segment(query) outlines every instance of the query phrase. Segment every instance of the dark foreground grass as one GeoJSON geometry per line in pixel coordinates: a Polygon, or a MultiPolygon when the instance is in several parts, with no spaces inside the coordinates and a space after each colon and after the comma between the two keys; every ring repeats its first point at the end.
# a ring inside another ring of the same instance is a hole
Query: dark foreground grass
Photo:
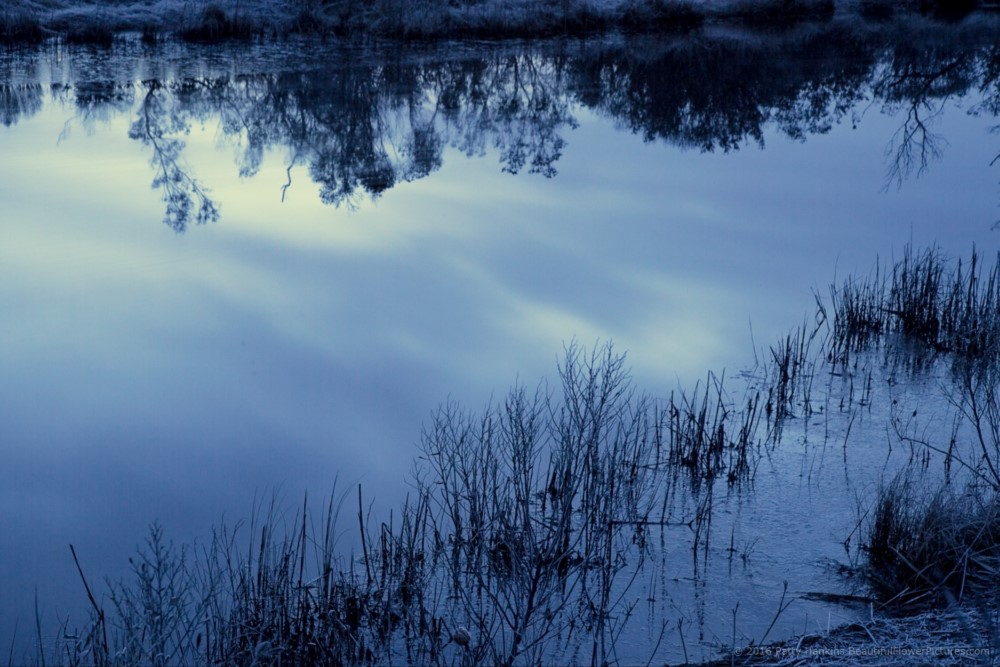
{"type": "Polygon", "coordinates": [[[880,491],[863,549],[865,556],[864,575],[876,597],[887,607],[909,611],[958,604],[993,594],[1000,583],[1000,498],[992,487],[981,489],[971,486],[959,492],[947,486],[929,495],[922,493],[918,484],[904,474],[880,491]]]}
{"type": "Polygon", "coordinates": [[[950,443],[932,443],[896,430],[902,442],[942,457],[945,486],[935,480],[929,488],[906,471],[877,493],[863,544],[862,573],[873,595],[884,609],[905,613],[973,604],[995,605],[1000,576],[1000,288],[1000,257],[988,266],[974,249],[967,258],[952,261],[933,248],[918,251],[907,245],[901,259],[888,265],[880,263],[867,278],[852,278],[831,291],[834,323],[826,355],[835,368],[855,364],[863,353],[881,346],[893,363],[901,359],[914,368],[925,368],[939,360],[948,363],[951,373],[943,402],[955,409],[963,428],[956,426],[950,443]]]}
{"type": "Polygon", "coordinates": [[[783,355],[800,355],[804,338],[790,336],[763,375],[784,389],[756,387],[742,404],[729,401],[721,379],[712,375],[694,390],[659,402],[635,390],[622,356],[608,344],[586,351],[574,344],[567,348],[556,388],[514,386],[503,400],[475,413],[451,402],[438,409],[423,435],[413,495],[385,521],[372,522],[358,487],[353,531],[342,528],[355,494],[341,494],[316,513],[304,502],[294,515],[272,504],[255,512],[251,524],[218,528],[207,546],[174,548],[155,524],[143,549],[133,559],[130,580],[109,584],[109,594],[99,598],[81,568],[94,613],[81,631],[64,628],[60,641],[35,662],[75,665],[194,664],[476,664],[509,665],[560,661],[605,664],[614,656],[620,620],[632,613],[628,593],[647,554],[649,531],[677,520],[667,511],[667,499],[680,478],[701,499],[692,522],[695,554],[709,550],[713,481],[734,485],[750,480],[767,436],[757,437],[758,425],[779,419],[762,397],[786,395],[801,362],[783,355]],[[337,536],[357,534],[352,556],[347,556],[337,536]]]}

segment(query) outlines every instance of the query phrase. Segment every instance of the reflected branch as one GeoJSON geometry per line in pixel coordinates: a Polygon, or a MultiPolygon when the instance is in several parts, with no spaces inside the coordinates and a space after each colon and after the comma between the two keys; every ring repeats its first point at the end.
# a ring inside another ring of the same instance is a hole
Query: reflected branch
{"type": "Polygon", "coordinates": [[[12,126],[23,118],[28,118],[39,112],[43,105],[43,90],[41,85],[37,83],[30,83],[21,85],[7,84],[0,84],[0,123],[7,127],[12,126]]]}
{"type": "Polygon", "coordinates": [[[884,189],[888,189],[891,184],[895,183],[897,187],[901,187],[904,181],[913,173],[918,177],[926,170],[931,161],[939,159],[943,154],[943,150],[947,143],[943,136],[929,131],[928,124],[943,112],[943,102],[935,108],[913,102],[908,109],[903,123],[895,132],[886,149],[886,155],[889,160],[884,189]],[[921,106],[929,110],[927,117],[921,118],[921,106]]]}
{"type": "Polygon", "coordinates": [[[150,163],[154,170],[153,189],[162,189],[166,210],[164,222],[177,232],[185,231],[195,208],[194,219],[197,224],[218,221],[219,209],[206,191],[181,163],[180,156],[185,146],[184,142],[169,135],[187,132],[189,128],[181,116],[173,111],[163,98],[164,85],[157,80],[143,82],[147,89],[137,117],[130,130],[129,137],[151,147],[153,152],[150,163]]]}
{"type": "MultiPolygon", "coordinates": [[[[219,143],[234,150],[240,178],[256,177],[269,150],[288,155],[279,187],[283,202],[292,184],[292,168],[305,165],[325,204],[355,208],[365,199],[375,200],[397,184],[425,178],[441,168],[446,146],[470,156],[495,155],[503,172],[554,177],[578,108],[603,116],[646,140],[704,152],[727,152],[762,145],[768,131],[799,141],[828,132],[846,118],[856,124],[865,101],[887,113],[898,113],[902,121],[886,148],[887,182],[897,184],[926,170],[943,152],[947,142],[931,130],[947,101],[977,88],[983,98],[973,112],[1000,115],[1000,51],[992,34],[967,40],[961,31],[930,41],[833,33],[793,37],[778,36],[754,42],[720,37],[633,38],[624,43],[482,46],[456,55],[437,50],[331,51],[300,70],[154,79],[143,82],[144,92],[136,101],[136,85],[87,81],[75,84],[75,104],[85,121],[105,120],[116,113],[135,113],[128,136],[150,147],[154,189],[162,190],[166,223],[176,230],[218,219],[220,210],[183,160],[184,134],[195,124],[218,126],[219,143]]],[[[0,120],[9,125],[41,108],[41,88],[0,84],[0,120]]]]}

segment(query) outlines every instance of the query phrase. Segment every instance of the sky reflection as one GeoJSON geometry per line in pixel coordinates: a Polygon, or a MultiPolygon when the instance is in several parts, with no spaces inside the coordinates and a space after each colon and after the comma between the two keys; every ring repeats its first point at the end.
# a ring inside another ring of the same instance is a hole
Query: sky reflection
{"type": "Polygon", "coordinates": [[[700,380],[708,370],[736,372],[753,364],[753,344],[764,347],[812,314],[813,288],[823,295],[835,275],[863,272],[907,243],[940,243],[949,254],[965,254],[973,244],[989,255],[1000,247],[991,225],[1000,195],[988,129],[996,120],[964,113],[974,98],[950,105],[936,123],[948,147],[924,174],[884,193],[886,149],[900,118],[867,110],[855,130],[846,122],[802,142],[765,127],[763,152],[751,144],[729,154],[685,149],[615,129],[616,122],[578,102],[545,100],[558,118],[569,112],[579,125],[557,127],[564,139],[555,177],[501,172],[510,143],[480,145],[483,157],[468,158],[465,144],[443,145],[434,172],[338,207],[324,205],[309,165],[296,161],[282,200],[294,145],[262,147],[254,176],[240,176],[244,154],[225,133],[225,119],[211,112],[192,115],[180,161],[219,204],[220,220],[178,233],[163,224],[162,190],[151,189],[150,146],[128,138],[142,94],[117,111],[83,117],[72,103],[46,98],[41,109],[0,131],[0,347],[0,449],[3,465],[0,597],[12,601],[0,617],[3,628],[30,606],[37,581],[39,599],[81,612],[83,599],[65,545],[72,541],[93,572],[118,576],[148,523],[157,517],[178,540],[207,535],[220,517],[245,518],[255,495],[280,486],[290,499],[359,483],[384,509],[404,496],[423,421],[448,396],[476,409],[518,379],[529,386],[555,374],[556,362],[568,341],[612,340],[629,355],[639,387],[659,397],[700,380]]]}

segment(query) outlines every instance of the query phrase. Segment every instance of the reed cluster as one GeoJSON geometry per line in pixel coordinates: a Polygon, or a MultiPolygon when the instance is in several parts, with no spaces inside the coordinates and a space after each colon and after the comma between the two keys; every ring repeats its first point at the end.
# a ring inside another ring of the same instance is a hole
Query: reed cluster
{"type": "Polygon", "coordinates": [[[873,592],[884,605],[911,610],[950,605],[994,593],[1000,581],[1000,499],[995,488],[979,489],[971,485],[961,492],[945,487],[930,495],[920,493],[918,484],[909,476],[903,474],[882,490],[876,503],[871,527],[863,547],[866,558],[864,574],[873,592]]]}
{"type": "Polygon", "coordinates": [[[877,266],[872,276],[864,280],[849,279],[839,288],[831,288],[834,317],[833,334],[829,350],[829,359],[846,364],[852,354],[878,345],[891,333],[920,344],[927,353],[950,353],[963,360],[996,362],[1000,347],[1000,261],[984,272],[982,257],[973,249],[968,259],[950,263],[934,248],[918,252],[908,245],[901,259],[889,267],[877,266]]]}

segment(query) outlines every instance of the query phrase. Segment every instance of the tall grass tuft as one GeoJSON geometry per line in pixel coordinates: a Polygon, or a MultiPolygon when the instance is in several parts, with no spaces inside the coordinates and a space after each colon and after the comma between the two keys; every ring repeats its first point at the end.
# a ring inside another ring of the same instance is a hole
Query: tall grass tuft
{"type": "Polygon", "coordinates": [[[133,576],[126,581],[108,583],[110,605],[102,605],[91,595],[94,612],[88,631],[64,637],[60,652],[63,664],[107,666],[158,665],[366,664],[382,652],[391,631],[391,596],[374,582],[357,576],[336,551],[336,519],[340,505],[331,499],[317,527],[311,523],[307,502],[289,524],[273,503],[248,526],[219,527],[207,547],[177,549],[165,539],[162,528],[154,523],[145,544],[130,561],[133,576]]]}
{"type": "Polygon", "coordinates": [[[881,490],[863,548],[866,558],[864,574],[873,591],[885,606],[910,610],[952,604],[993,592],[1000,583],[1000,500],[995,489],[981,490],[969,485],[962,494],[945,487],[929,497],[918,494],[916,484],[910,477],[902,475],[881,490]]]}
{"type": "Polygon", "coordinates": [[[880,275],[881,266],[877,265],[873,275],[861,280],[854,278],[845,281],[839,289],[831,286],[830,290],[832,307],[834,313],[833,332],[828,345],[828,361],[836,365],[847,366],[855,354],[877,345],[885,331],[885,314],[882,302],[882,297],[885,288],[880,275]]]}
{"type": "Polygon", "coordinates": [[[958,361],[994,364],[1000,357],[1000,262],[994,261],[993,266],[984,272],[981,257],[974,249],[966,261],[949,262],[935,248],[917,252],[907,245],[902,258],[888,270],[877,266],[874,278],[861,282],[850,280],[838,289],[832,288],[835,321],[830,348],[830,359],[845,364],[853,353],[878,345],[886,334],[893,333],[931,353],[951,353],[958,361]],[[883,273],[887,276],[885,280],[878,278],[883,273]]]}

